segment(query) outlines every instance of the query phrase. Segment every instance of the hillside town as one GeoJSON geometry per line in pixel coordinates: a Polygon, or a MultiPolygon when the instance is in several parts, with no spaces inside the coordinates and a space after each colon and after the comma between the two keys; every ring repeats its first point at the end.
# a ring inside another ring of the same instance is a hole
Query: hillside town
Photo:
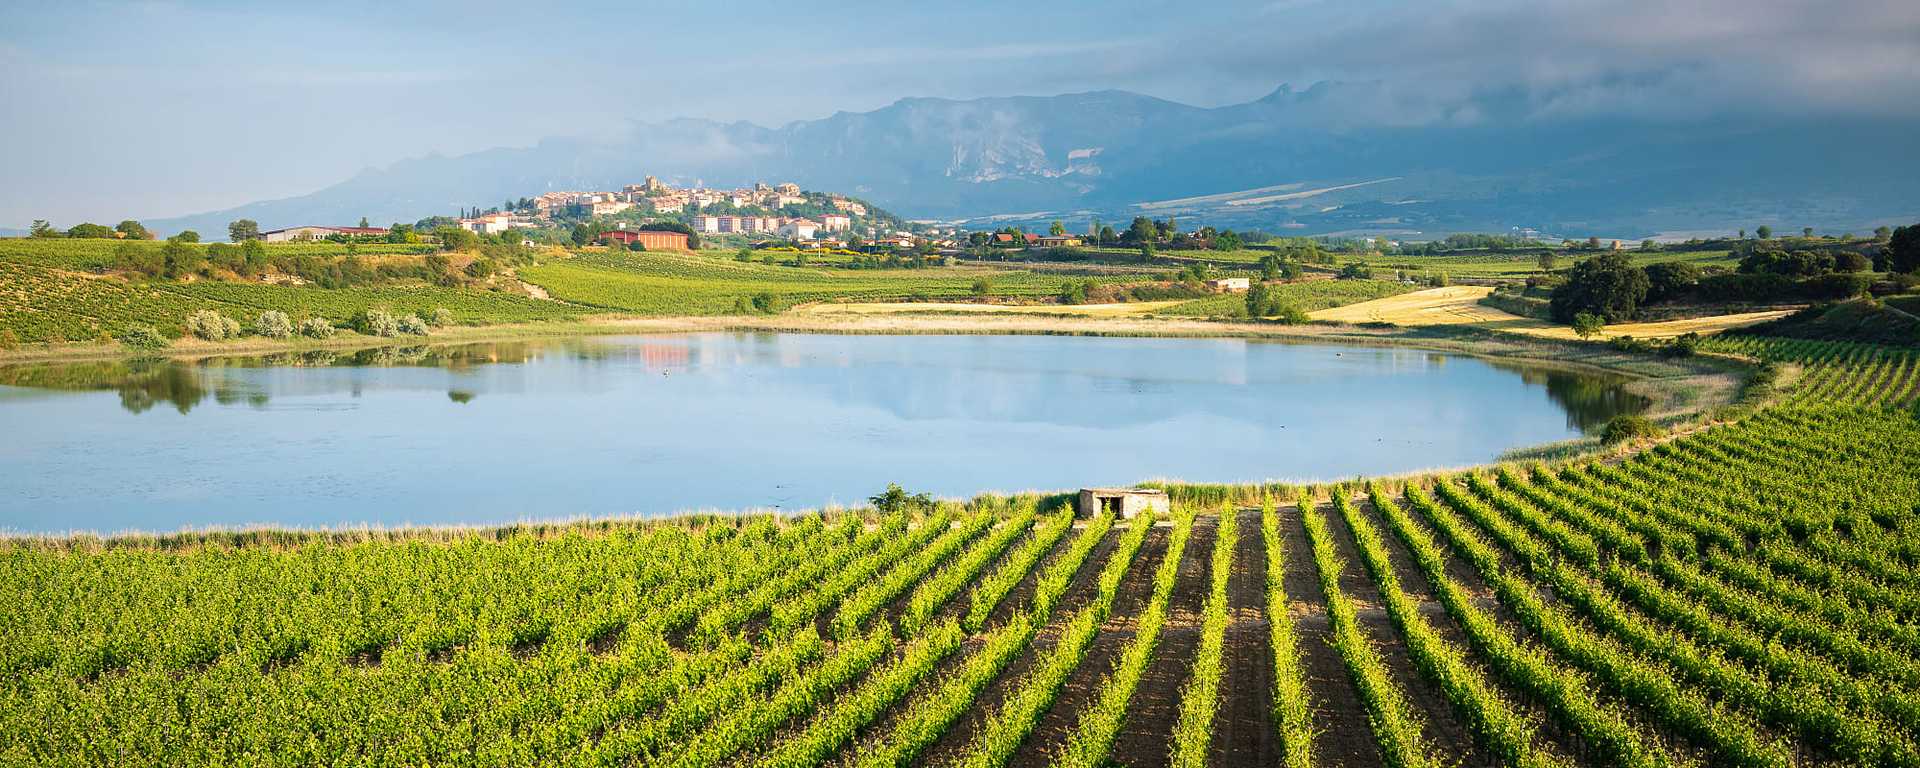
{"type": "Polygon", "coordinates": [[[773,242],[804,247],[827,248],[882,244],[912,246],[944,233],[910,225],[859,200],[843,195],[802,190],[798,184],[757,182],[742,188],[676,187],[647,175],[642,182],[607,191],[555,191],[513,201],[502,207],[463,213],[456,225],[480,235],[498,235],[513,229],[530,232],[560,229],[587,233],[587,240],[657,248],[686,248],[685,238],[709,237],[718,241],[748,245],[773,242]],[[671,236],[684,226],[681,240],[671,236]]]}

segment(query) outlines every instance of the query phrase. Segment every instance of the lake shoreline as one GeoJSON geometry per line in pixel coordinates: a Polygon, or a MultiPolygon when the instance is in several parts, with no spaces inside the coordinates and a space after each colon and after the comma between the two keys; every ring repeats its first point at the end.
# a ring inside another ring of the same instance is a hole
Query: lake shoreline
{"type": "MultiPolygon", "coordinates": [[[[1395,328],[1317,324],[1290,326],[1198,321],[1064,321],[1059,318],[995,318],[987,322],[954,322],[980,318],[884,318],[885,322],[820,322],[815,317],[718,318],[649,318],[521,328],[474,328],[470,332],[398,339],[349,338],[324,345],[205,345],[173,350],[169,357],[186,364],[288,350],[417,348],[575,337],[696,333],[781,333],[805,335],[968,335],[1242,339],[1287,344],[1318,344],[1413,349],[1572,372],[1596,372],[1626,378],[1623,389],[1649,398],[1646,414],[1678,430],[1710,422],[1717,408],[1735,401],[1752,367],[1734,359],[1711,356],[1674,360],[1617,351],[1606,345],[1568,343],[1467,328],[1395,328]]],[[[80,530],[60,534],[0,533],[0,539],[51,541],[98,539],[130,541],[197,533],[237,533],[340,530],[268,524],[262,526],[191,528],[173,533],[129,530],[108,533],[80,530]]],[[[636,517],[623,515],[544,519],[539,517],[504,524],[349,526],[350,531],[452,528],[459,531],[561,527],[573,530],[636,517]]],[[[1551,462],[1593,453],[1599,446],[1591,436],[1567,442],[1525,446],[1519,450],[1551,448],[1567,452],[1530,455],[1551,462]]],[[[713,514],[713,508],[637,516],[642,520],[665,520],[713,514]]],[[[973,495],[1004,495],[1004,487],[973,488],[973,495]]],[[[26,364],[60,365],[63,361],[17,361],[26,364]]],[[[756,509],[743,507],[729,514],[755,515],[756,509]]],[[[1420,476],[1440,470],[1436,467],[1412,472],[1420,476]]]]}
{"type": "Polygon", "coordinates": [[[1092,317],[1067,314],[907,314],[858,314],[792,312],[768,316],[738,315],[649,317],[601,316],[566,322],[446,327],[426,336],[374,337],[345,332],[336,338],[275,340],[252,337],[238,342],[208,342],[188,337],[160,350],[138,350],[115,344],[70,345],[53,348],[0,351],[0,366],[154,358],[189,361],[284,352],[358,350],[600,336],[729,332],[899,336],[922,335],[1025,335],[1136,338],[1200,338],[1243,339],[1295,343],[1329,343],[1412,348],[1584,372],[1626,375],[1635,393],[1654,400],[1649,415],[1667,421],[1731,402],[1753,367],[1745,362],[1707,356],[1674,360],[1618,351],[1598,342],[1573,342],[1470,326],[1401,326],[1320,321],[1296,324],[1153,317],[1092,317]]]}

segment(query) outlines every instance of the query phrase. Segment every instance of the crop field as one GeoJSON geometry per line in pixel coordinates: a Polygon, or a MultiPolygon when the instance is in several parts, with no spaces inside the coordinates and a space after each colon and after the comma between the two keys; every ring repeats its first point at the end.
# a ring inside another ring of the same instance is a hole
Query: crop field
{"type": "MultiPolygon", "coordinates": [[[[15,238],[0,238],[0,262],[6,262],[78,271],[99,271],[109,268],[114,262],[114,251],[126,241],[113,239],[15,238]]],[[[438,250],[430,244],[359,243],[350,252],[346,244],[329,242],[264,243],[267,253],[276,256],[293,256],[306,255],[327,257],[344,256],[351,252],[363,256],[394,255],[421,255],[438,250]]],[[[158,250],[163,244],[158,242],[137,241],[139,245],[158,250]]],[[[207,243],[196,245],[203,250],[207,243]]]]}
{"type": "Polygon", "coordinates": [[[1920,420],[1920,352],[1853,344],[1723,336],[1706,347],[1767,362],[1769,399],[1734,420],[1609,460],[1503,465],[1463,473],[1316,487],[1170,486],[1175,510],[1158,516],[1077,518],[1054,497],[989,497],[896,510],[581,523],[486,530],[251,532],[115,539],[11,540],[0,545],[0,762],[18,765],[658,765],[691,766],[1383,765],[1664,766],[1920,765],[1920,420]]]}
{"type": "MultiPolygon", "coordinates": [[[[1415,286],[1388,280],[1326,280],[1322,279],[1280,284],[1271,287],[1281,298],[1306,312],[1311,312],[1394,296],[1415,290],[1415,286]]],[[[1246,317],[1245,293],[1225,294],[1184,302],[1156,312],[1164,315],[1202,317],[1246,317]]]]}
{"type": "Polygon", "coordinates": [[[971,295],[974,280],[987,279],[995,296],[1046,296],[1058,294],[1068,279],[1022,271],[971,267],[886,270],[856,270],[768,265],[756,262],[736,262],[730,257],[662,252],[612,253],[593,251],[523,269],[522,277],[545,288],[557,300],[641,315],[707,315],[733,312],[737,302],[765,293],[790,304],[835,299],[867,301],[907,298],[951,298],[971,295]]]}
{"type": "Polygon", "coordinates": [[[133,281],[0,261],[0,329],[10,330],[24,342],[91,341],[103,335],[115,335],[135,325],[151,325],[170,335],[179,335],[186,314],[207,308],[246,322],[268,308],[282,310],[296,318],[319,317],[339,322],[368,307],[403,313],[424,313],[446,307],[460,323],[500,323],[573,318],[594,310],[519,296],[420,284],[338,289],[208,281],[191,283],[133,281]]]}
{"type": "MultiPolygon", "coordinates": [[[[1522,278],[1540,273],[1538,255],[1525,253],[1499,254],[1483,252],[1453,255],[1439,255],[1369,254],[1358,256],[1340,256],[1341,263],[1355,259],[1368,264],[1376,270],[1401,270],[1413,273],[1443,273],[1451,277],[1492,278],[1522,278]]],[[[1726,251],[1641,251],[1636,249],[1625,252],[1633,263],[1640,266],[1664,262],[1685,262],[1703,266],[1715,265],[1733,269],[1740,260],[1726,251]]],[[[1556,252],[1557,269],[1563,269],[1588,256],[1591,252],[1562,252],[1556,252]]]]}

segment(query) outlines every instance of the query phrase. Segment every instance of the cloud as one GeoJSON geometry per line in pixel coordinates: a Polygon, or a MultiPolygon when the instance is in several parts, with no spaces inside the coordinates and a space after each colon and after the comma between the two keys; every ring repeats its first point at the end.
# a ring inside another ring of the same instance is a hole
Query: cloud
{"type": "Polygon", "coordinates": [[[1744,0],[1628,0],[1611,2],[1463,2],[1422,4],[1383,14],[1377,6],[1309,7],[1310,23],[1296,23],[1262,12],[1238,29],[1206,31],[1177,44],[1137,51],[1131,71],[1146,77],[1182,64],[1189,78],[1198,66],[1249,85],[1327,80],[1378,81],[1413,101],[1455,105],[1491,93],[1522,98],[1529,116],[1571,116],[1629,112],[1694,116],[1732,112],[1793,112],[1826,111],[1910,115],[1920,109],[1920,3],[1902,0],[1748,2],[1744,0]]]}

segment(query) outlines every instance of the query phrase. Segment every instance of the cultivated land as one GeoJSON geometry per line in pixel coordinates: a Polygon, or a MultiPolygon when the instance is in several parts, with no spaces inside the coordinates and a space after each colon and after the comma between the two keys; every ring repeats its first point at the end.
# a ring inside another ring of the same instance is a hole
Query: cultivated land
{"type": "Polygon", "coordinates": [[[14,765],[120,765],[1053,765],[1920,765],[1920,434],[1920,352],[1844,343],[1720,336],[1705,349],[1763,365],[1739,399],[1671,439],[1596,458],[1318,487],[1169,485],[1176,509],[1156,519],[1073,518],[1056,497],[992,497],[883,511],[599,522],[484,530],[277,532],[11,541],[0,546],[0,757],[14,765]]]}
{"type": "MultiPolygon", "coordinates": [[[[1579,338],[1570,327],[1516,315],[1477,303],[1493,290],[1483,286],[1451,286],[1413,292],[1382,299],[1357,303],[1311,312],[1311,319],[1345,323],[1388,323],[1399,326],[1468,325],[1499,331],[1566,340],[1579,338]]],[[[1792,309],[1709,316],[1669,321],[1615,324],[1604,328],[1596,338],[1628,336],[1641,339],[1677,337],[1688,333],[1711,334],[1764,322],[1793,314],[1792,309]]]]}

